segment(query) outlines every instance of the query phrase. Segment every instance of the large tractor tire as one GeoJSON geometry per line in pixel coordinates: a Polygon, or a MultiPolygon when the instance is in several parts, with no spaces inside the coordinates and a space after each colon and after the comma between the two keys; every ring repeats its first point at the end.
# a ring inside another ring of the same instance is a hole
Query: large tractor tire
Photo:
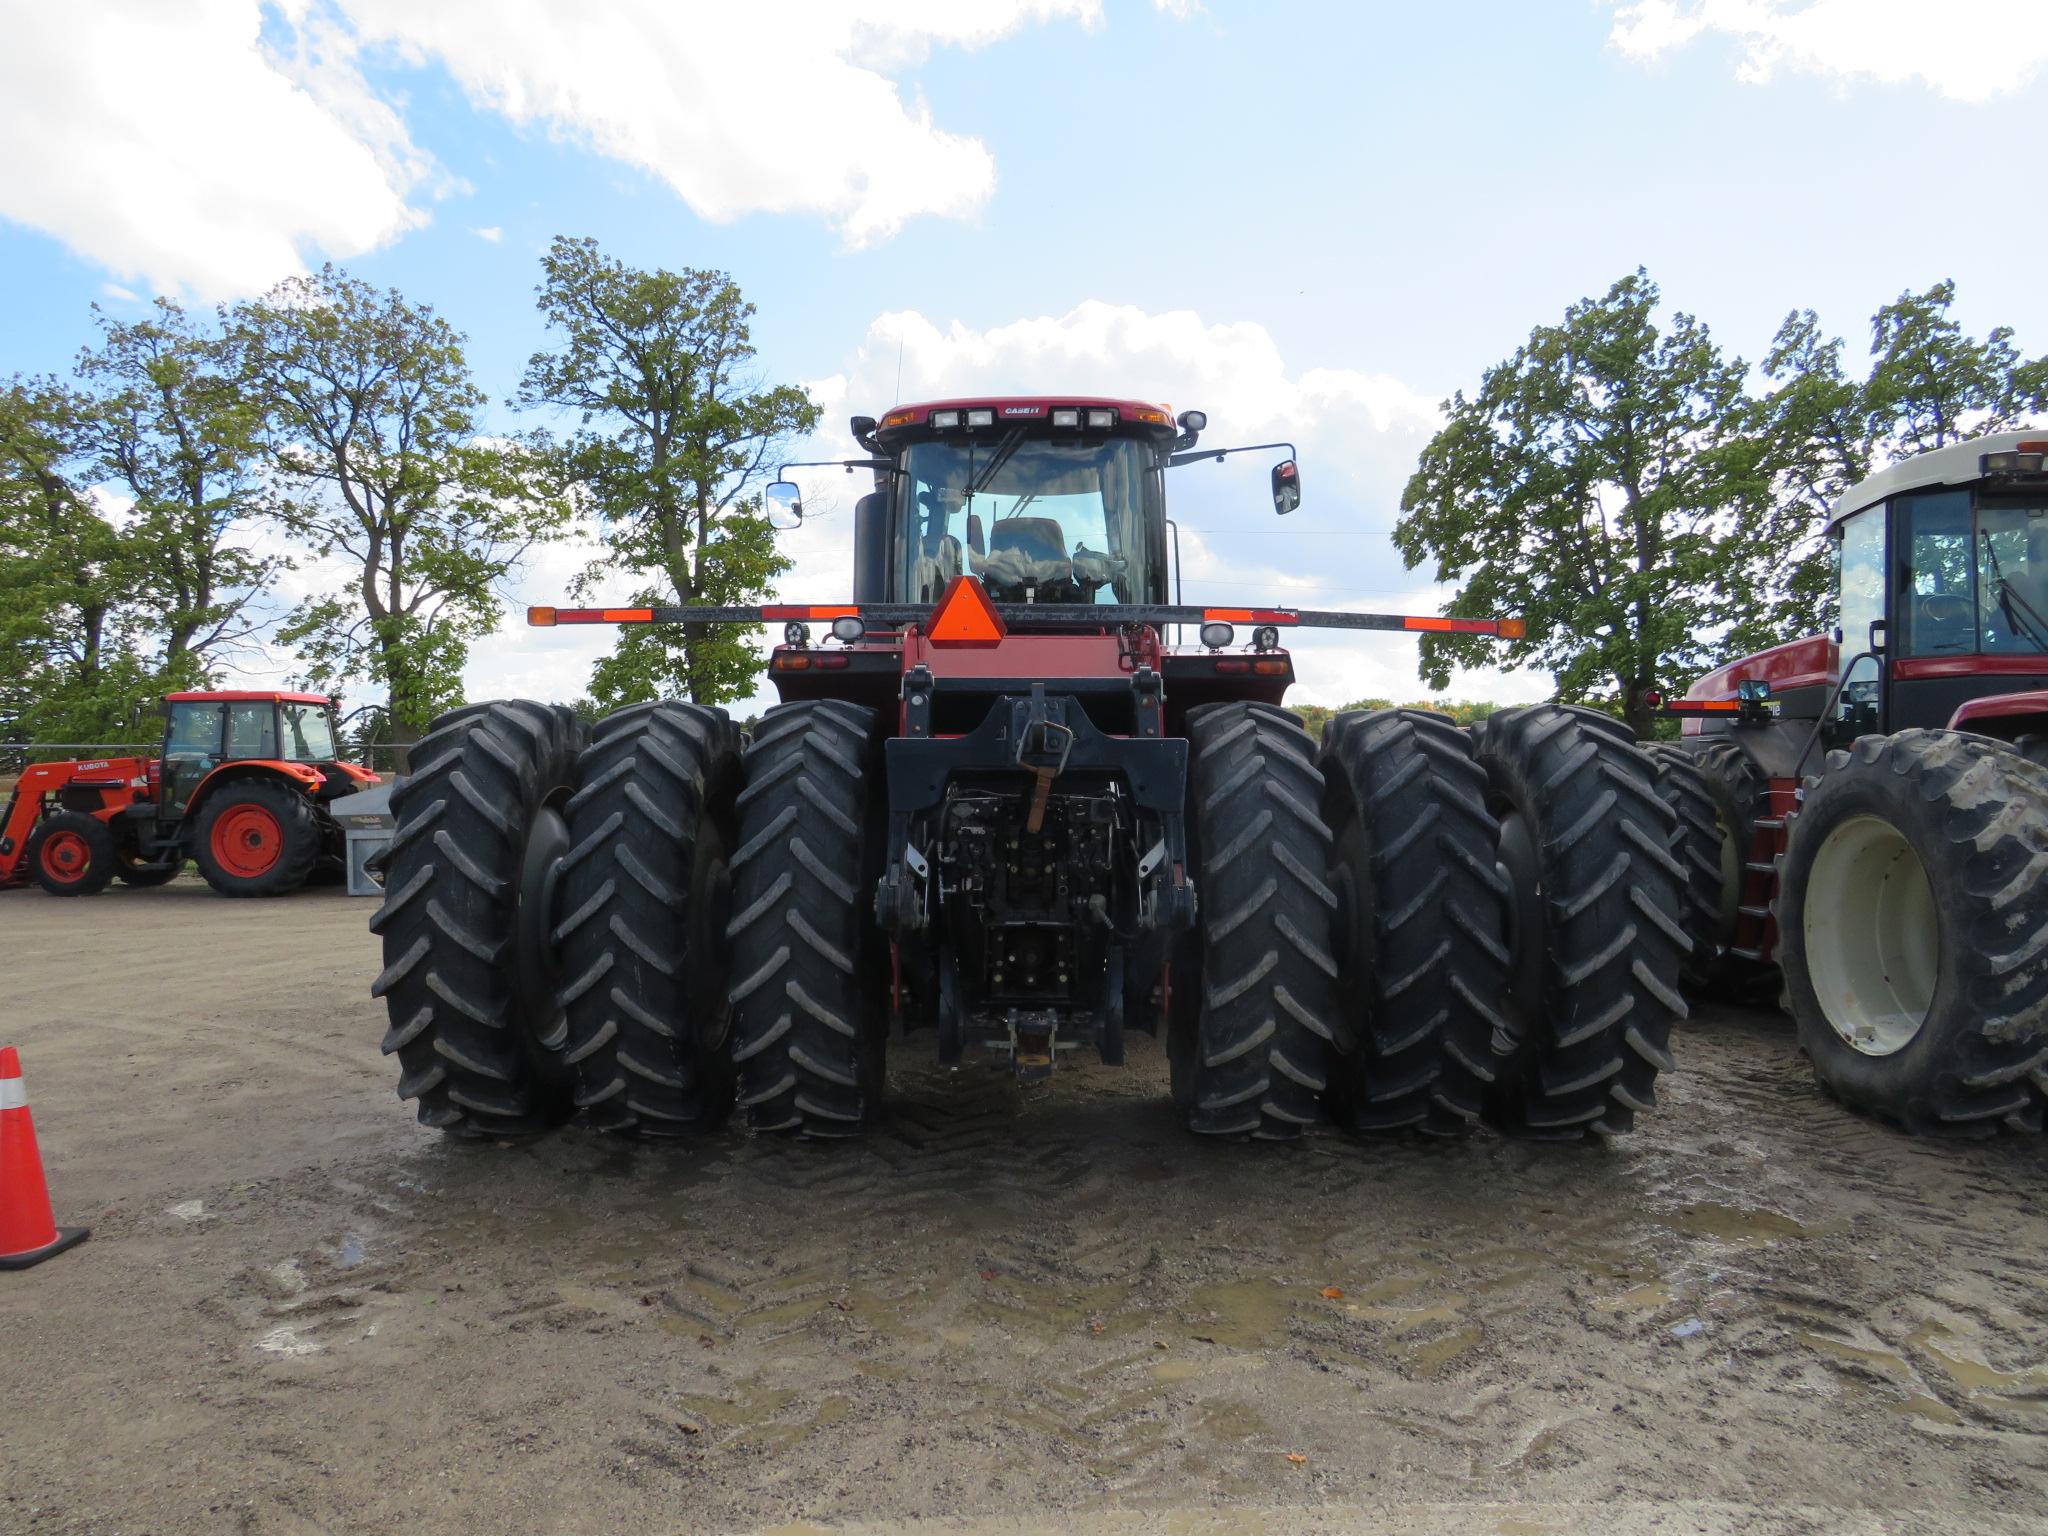
{"type": "Polygon", "coordinates": [[[193,856],[204,879],[219,894],[240,897],[265,897],[289,894],[305,884],[321,852],[321,834],[316,807],[302,791],[271,779],[245,779],[224,784],[209,794],[194,827],[193,856]]]}
{"type": "Polygon", "coordinates": [[[98,894],[106,889],[116,872],[117,858],[113,835],[102,820],[78,812],[59,812],[38,822],[28,839],[23,856],[38,885],[48,894],[64,897],[98,894]]]}
{"type": "Polygon", "coordinates": [[[1287,1139],[1318,1121],[1333,1058],[1348,1047],[1337,1002],[1336,893],[1327,882],[1332,843],[1320,811],[1324,780],[1314,764],[1315,745],[1296,716],[1270,705],[1222,702],[1189,711],[1192,874],[1199,904],[1198,931],[1179,949],[1168,1051],[1173,1093],[1191,1130],[1206,1135],[1287,1139]]]}
{"type": "Polygon", "coordinates": [[[1685,871],[1683,922],[1691,947],[1681,973],[1687,986],[1697,989],[1708,986],[1721,967],[1724,949],[1733,937],[1741,893],[1746,847],[1738,844],[1739,832],[1728,827],[1719,796],[1693,753],[1671,743],[1652,743],[1645,748],[1658,793],[1673,815],[1670,850],[1685,871]]]}
{"type": "Polygon", "coordinates": [[[459,1137],[523,1137],[549,1129],[573,1115],[573,1077],[551,933],[560,860],[570,847],[566,809],[584,729],[567,708],[513,700],[475,705],[442,715],[411,752],[410,771],[393,789],[394,830],[387,857],[384,900],[369,925],[382,936],[385,967],[371,990],[385,999],[391,1023],[381,1047],[400,1061],[399,1097],[417,1100],[419,1121],[459,1137]]]}
{"type": "Polygon", "coordinates": [[[1673,1064],[1667,1050],[1670,1024],[1686,1014],[1678,973],[1691,948],[1683,926],[1685,869],[1671,851],[1673,817],[1659,795],[1647,760],[1626,725],[1589,709],[1539,704],[1492,715],[1476,750],[1489,779],[1488,805],[1502,825],[1498,857],[1510,885],[1512,1006],[1508,1031],[1496,1040],[1495,1079],[1486,1096],[1487,1119],[1509,1134],[1552,1139],[1611,1136],[1632,1129],[1634,1114],[1654,1108],[1654,1078],[1673,1064]]]}
{"type": "Polygon", "coordinates": [[[1790,834],[1777,903],[1783,972],[1800,1039],[1823,1084],[1842,1102],[1916,1133],[1970,1136],[2040,1128],[2048,1076],[2048,771],[1987,739],[1938,729],[1861,739],[1810,786],[1790,834]]]}
{"type": "Polygon", "coordinates": [[[883,1100],[888,988],[872,909],[887,810],[874,710],[840,701],[790,703],[769,710],[745,754],[732,868],[731,966],[732,1054],[739,1073],[738,1098],[752,1130],[829,1137],[856,1136],[877,1116],[883,1100]]]}
{"type": "Polygon", "coordinates": [[[565,806],[571,847],[562,860],[557,935],[571,1060],[578,1068],[577,1102],[593,1126],[610,1131],[673,1137],[717,1128],[731,1113],[734,1091],[724,925],[731,915],[730,841],[741,748],[741,734],[723,710],[657,701],[622,709],[598,723],[580,759],[577,790],[565,806]]]}
{"type": "Polygon", "coordinates": [[[1485,805],[1487,781],[1465,734],[1449,718],[1413,708],[1340,713],[1326,726],[1318,765],[1324,777],[1323,817],[1335,837],[1330,882],[1337,894],[1344,1031],[1355,1044],[1335,1065],[1329,1101],[1335,1120],[1359,1133],[1412,1129],[1432,1135],[1459,1135],[1478,1119],[1493,1072],[1493,1040],[1510,1028],[1503,1012],[1508,995],[1507,882],[1495,863],[1499,826],[1485,805]]]}

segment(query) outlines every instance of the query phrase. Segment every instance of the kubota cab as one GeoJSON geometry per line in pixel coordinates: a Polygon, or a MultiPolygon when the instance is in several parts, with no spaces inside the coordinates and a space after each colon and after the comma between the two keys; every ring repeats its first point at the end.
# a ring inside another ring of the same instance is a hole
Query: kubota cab
{"type": "Polygon", "coordinates": [[[156,886],[172,879],[190,858],[213,889],[227,895],[280,895],[296,889],[324,866],[339,867],[343,836],[326,809],[331,801],[379,780],[363,768],[340,760],[332,701],[321,694],[270,691],[196,691],[166,695],[164,749],[159,757],[31,764],[24,770],[0,820],[0,888],[33,880],[54,896],[97,894],[117,875],[130,886],[156,886]]]}

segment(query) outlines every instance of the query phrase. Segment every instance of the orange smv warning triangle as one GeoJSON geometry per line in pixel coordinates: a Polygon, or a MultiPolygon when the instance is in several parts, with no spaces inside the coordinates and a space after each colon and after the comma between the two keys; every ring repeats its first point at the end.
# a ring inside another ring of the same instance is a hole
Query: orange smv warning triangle
{"type": "Polygon", "coordinates": [[[993,647],[1003,640],[1007,632],[1004,622],[979,581],[969,574],[954,577],[933,612],[926,633],[926,639],[935,647],[993,647]]]}

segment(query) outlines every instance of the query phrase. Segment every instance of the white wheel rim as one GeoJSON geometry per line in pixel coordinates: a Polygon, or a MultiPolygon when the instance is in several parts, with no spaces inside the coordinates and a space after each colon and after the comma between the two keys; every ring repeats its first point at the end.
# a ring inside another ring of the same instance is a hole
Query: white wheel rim
{"type": "Polygon", "coordinates": [[[1872,814],[1852,817],[1830,831],[1816,855],[1808,881],[1802,921],[1809,978],[1827,1022],[1846,1043],[1865,1055],[1888,1056],[1905,1048],[1919,1034],[1931,1005],[1940,966],[1935,906],[1925,867],[1908,841],[1892,824],[1872,814]]]}

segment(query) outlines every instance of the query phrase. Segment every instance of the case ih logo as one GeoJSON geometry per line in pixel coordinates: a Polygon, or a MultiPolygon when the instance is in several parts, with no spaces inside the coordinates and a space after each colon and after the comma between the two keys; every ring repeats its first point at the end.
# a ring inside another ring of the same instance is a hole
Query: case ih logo
{"type": "Polygon", "coordinates": [[[1042,414],[1042,407],[1029,405],[1015,405],[1003,407],[1003,415],[1007,417],[1016,416],[1036,416],[1042,414]]]}

